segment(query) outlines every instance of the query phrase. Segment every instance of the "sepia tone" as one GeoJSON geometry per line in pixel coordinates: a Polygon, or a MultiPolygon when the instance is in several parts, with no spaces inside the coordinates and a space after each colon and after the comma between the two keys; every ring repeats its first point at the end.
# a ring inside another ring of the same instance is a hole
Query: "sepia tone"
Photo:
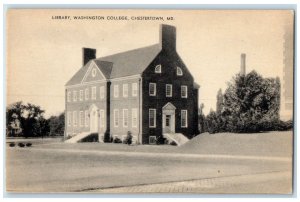
{"type": "MultiPolygon", "coordinates": [[[[13,193],[67,193],[71,192],[98,193],[231,193],[253,193],[292,194],[293,130],[282,131],[274,130],[254,132],[248,131],[239,132],[201,133],[201,126],[198,119],[202,112],[206,117],[214,110],[218,113],[220,105],[223,101],[222,94],[236,75],[244,76],[254,71],[264,78],[277,78],[280,82],[280,110],[278,114],[281,121],[293,121],[294,17],[293,11],[289,10],[113,10],[91,9],[87,10],[55,9],[8,9],[6,17],[7,23],[6,35],[7,51],[7,106],[19,101],[36,104],[45,110],[45,117],[52,117],[64,112],[64,135],[59,137],[8,137],[6,152],[6,191],[13,193]]],[[[16,117],[10,127],[14,134],[21,133],[20,121],[16,117]]]]}

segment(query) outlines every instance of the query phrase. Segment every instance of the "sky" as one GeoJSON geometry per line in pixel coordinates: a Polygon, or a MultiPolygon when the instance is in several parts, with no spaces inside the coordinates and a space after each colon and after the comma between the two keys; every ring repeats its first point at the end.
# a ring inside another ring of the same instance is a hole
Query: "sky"
{"type": "Polygon", "coordinates": [[[66,10],[48,10],[12,9],[7,12],[6,20],[6,60],[6,73],[7,105],[18,101],[28,102],[39,105],[46,110],[46,117],[64,112],[64,91],[66,82],[82,67],[82,47],[97,48],[97,57],[104,56],[159,43],[159,25],[163,23],[176,26],[177,32],[177,51],[194,77],[195,81],[201,86],[199,92],[199,103],[203,103],[205,114],[216,107],[216,96],[219,89],[225,90],[227,84],[240,69],[240,53],[246,53],[246,73],[255,70],[264,77],[282,77],[284,32],[287,26],[292,26],[293,20],[293,12],[286,10],[242,10],[238,11],[226,10],[113,10],[92,10],[88,9],[66,10]],[[126,16],[130,19],[137,16],[151,16],[164,17],[164,21],[130,20],[107,20],[107,16],[126,16]],[[74,20],[72,16],[103,16],[106,20],[74,20]],[[55,16],[71,16],[66,20],[56,20],[51,18],[55,16]],[[173,17],[174,20],[167,20],[166,17],[173,17]]]}

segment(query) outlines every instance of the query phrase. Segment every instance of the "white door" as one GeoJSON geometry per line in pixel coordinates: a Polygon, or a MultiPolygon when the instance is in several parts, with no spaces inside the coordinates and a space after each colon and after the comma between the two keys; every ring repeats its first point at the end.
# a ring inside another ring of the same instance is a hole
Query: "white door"
{"type": "Polygon", "coordinates": [[[90,115],[90,132],[93,133],[98,133],[98,116],[97,112],[98,113],[96,108],[93,107],[91,110],[90,115]]]}

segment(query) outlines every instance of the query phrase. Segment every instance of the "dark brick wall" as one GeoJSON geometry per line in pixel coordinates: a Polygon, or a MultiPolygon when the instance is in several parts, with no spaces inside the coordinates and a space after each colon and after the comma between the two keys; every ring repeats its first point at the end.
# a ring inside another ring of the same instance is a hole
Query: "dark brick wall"
{"type": "Polygon", "coordinates": [[[198,96],[197,91],[194,91],[193,87],[194,79],[179,56],[175,51],[162,50],[159,54],[142,74],[143,104],[142,108],[143,112],[143,144],[149,144],[149,136],[158,136],[162,135],[162,107],[171,102],[176,107],[175,114],[175,133],[182,133],[190,139],[196,133],[194,125],[198,125],[195,119],[195,109],[197,109],[198,96]],[[156,128],[149,128],[149,108],[156,108],[156,128]],[[181,110],[188,110],[188,128],[182,128],[181,126],[181,110]],[[156,96],[149,96],[149,85],[150,81],[156,83],[156,96]],[[188,89],[188,98],[181,98],[181,85],[187,85],[188,89]],[[166,84],[172,84],[172,97],[166,97],[166,84]],[[177,76],[176,71],[176,66],[182,68],[183,72],[183,76],[177,76]],[[162,73],[155,73],[155,66],[160,64],[162,67],[162,73]]]}

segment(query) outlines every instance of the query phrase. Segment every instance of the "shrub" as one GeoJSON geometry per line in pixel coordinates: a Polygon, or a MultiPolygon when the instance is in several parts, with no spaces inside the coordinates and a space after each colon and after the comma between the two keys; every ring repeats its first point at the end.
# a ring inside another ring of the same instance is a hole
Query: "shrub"
{"type": "Polygon", "coordinates": [[[122,143],[122,141],[119,137],[115,137],[113,140],[113,143],[122,143]]]}
{"type": "Polygon", "coordinates": [[[132,135],[130,130],[129,132],[128,130],[127,135],[123,142],[124,144],[128,144],[128,145],[132,144],[132,135]]]}
{"type": "Polygon", "coordinates": [[[172,141],[170,144],[170,145],[175,146],[177,146],[176,142],[172,141]]]}
{"type": "Polygon", "coordinates": [[[157,145],[164,144],[165,144],[166,138],[165,138],[162,136],[158,136],[157,141],[156,140],[157,145]]]}
{"type": "Polygon", "coordinates": [[[104,142],[106,143],[110,143],[114,140],[113,139],[109,132],[107,130],[104,134],[104,142]]]}
{"type": "Polygon", "coordinates": [[[31,147],[32,145],[32,143],[26,143],[26,147],[31,147]]]}
{"type": "Polygon", "coordinates": [[[18,142],[18,146],[21,147],[25,147],[25,144],[20,142],[19,144],[18,142]]]}
{"type": "Polygon", "coordinates": [[[9,143],[10,148],[11,147],[15,147],[15,143],[13,142],[11,143],[9,143]]]}

